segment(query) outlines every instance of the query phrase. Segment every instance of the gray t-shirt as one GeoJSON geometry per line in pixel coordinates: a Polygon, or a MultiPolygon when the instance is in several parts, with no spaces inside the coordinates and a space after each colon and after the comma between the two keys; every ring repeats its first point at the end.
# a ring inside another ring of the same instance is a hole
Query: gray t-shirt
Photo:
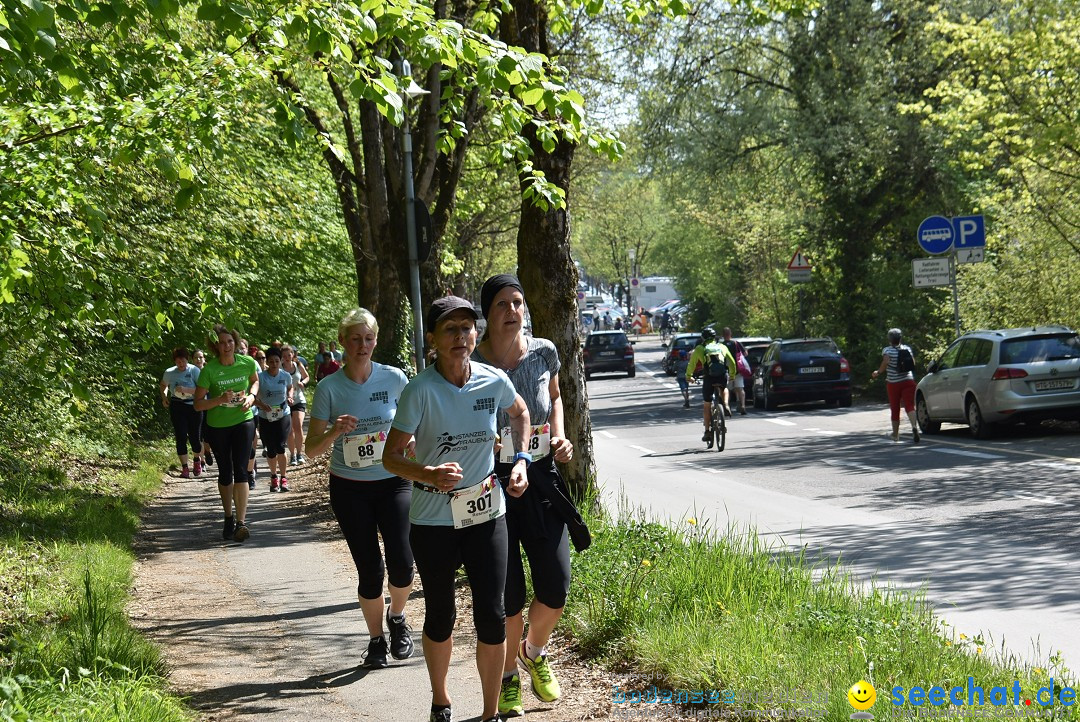
{"type": "Polygon", "coordinates": [[[293,361],[294,369],[291,373],[282,365],[282,369],[285,373],[289,373],[292,377],[294,391],[293,400],[293,405],[306,404],[306,399],[302,383],[302,374],[300,362],[293,361]]]}
{"type": "MultiPolygon", "coordinates": [[[[463,479],[454,488],[463,490],[488,478],[494,471],[494,443],[496,436],[496,410],[511,407],[516,399],[515,389],[505,373],[488,365],[473,361],[471,365],[471,376],[462,389],[448,382],[432,364],[411,380],[402,392],[392,427],[415,437],[416,460],[426,466],[437,466],[444,463],[457,462],[462,468],[463,479]]],[[[445,494],[416,491],[412,494],[410,520],[414,525],[453,526],[453,516],[445,494]]],[[[496,485],[497,493],[502,493],[501,486],[496,485]]]]}
{"type": "MultiPolygon", "coordinates": [[[[276,375],[272,375],[267,371],[259,371],[259,388],[258,399],[272,408],[277,408],[283,411],[282,416],[290,414],[290,408],[286,402],[289,387],[293,385],[293,377],[286,371],[280,367],[276,375]]],[[[270,413],[259,408],[254,407],[260,418],[268,420],[272,417],[270,413]]]]}
{"type": "MultiPolygon", "coordinates": [[[[551,409],[551,399],[549,389],[550,380],[558,373],[561,367],[557,351],[553,343],[545,339],[527,337],[528,346],[524,357],[514,369],[505,372],[512,382],[517,393],[523,397],[529,412],[531,424],[535,426],[547,423],[551,409]]],[[[498,414],[498,428],[502,429],[509,425],[509,416],[500,410],[498,414]]],[[[483,357],[478,348],[472,355],[473,360],[486,364],[493,365],[491,361],[483,357]]]]}
{"type": "MultiPolygon", "coordinates": [[[[401,394],[407,383],[407,377],[399,368],[372,362],[372,372],[363,384],[355,382],[343,372],[335,373],[323,379],[315,390],[310,417],[332,424],[342,413],[358,418],[357,428],[347,437],[378,437],[370,444],[373,448],[384,441],[396,414],[401,394]]],[[[380,454],[378,462],[369,464],[365,457],[360,467],[351,466],[346,462],[344,446],[346,435],[342,435],[333,442],[330,470],[336,476],[359,481],[375,481],[393,476],[383,468],[380,454]]],[[[363,458],[357,455],[357,463],[363,458]]]]}

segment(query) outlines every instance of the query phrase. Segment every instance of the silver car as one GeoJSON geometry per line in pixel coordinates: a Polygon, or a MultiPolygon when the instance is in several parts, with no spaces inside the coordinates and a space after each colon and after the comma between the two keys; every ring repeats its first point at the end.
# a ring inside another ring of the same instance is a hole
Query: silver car
{"type": "Polygon", "coordinates": [[[1046,326],[973,332],[965,334],[951,344],[939,359],[930,363],[916,390],[916,411],[920,426],[925,433],[938,433],[942,421],[967,423],[973,437],[981,439],[989,438],[997,424],[1057,418],[1080,418],[1080,335],[1064,325],[1046,326]]]}

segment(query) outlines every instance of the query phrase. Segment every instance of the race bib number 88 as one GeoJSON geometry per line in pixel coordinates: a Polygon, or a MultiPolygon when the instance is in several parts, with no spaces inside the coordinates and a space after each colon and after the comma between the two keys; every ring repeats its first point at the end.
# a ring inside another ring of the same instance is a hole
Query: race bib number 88
{"type": "MultiPolygon", "coordinates": [[[[542,425],[534,426],[525,450],[536,460],[545,457],[550,451],[550,424],[546,423],[542,425]]],[[[513,463],[515,453],[510,426],[502,430],[501,439],[501,446],[499,457],[500,463],[513,463]]]]}
{"type": "Polygon", "coordinates": [[[343,448],[345,463],[352,468],[364,468],[381,462],[387,436],[383,430],[376,434],[354,434],[343,438],[343,448]]]}

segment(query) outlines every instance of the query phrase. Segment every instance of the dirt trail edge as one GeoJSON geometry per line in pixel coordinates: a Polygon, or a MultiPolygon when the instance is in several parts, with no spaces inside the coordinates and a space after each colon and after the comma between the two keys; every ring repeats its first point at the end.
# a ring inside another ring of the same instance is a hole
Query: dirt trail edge
{"type": "MultiPolygon", "coordinates": [[[[251,538],[242,544],[221,540],[221,514],[214,466],[200,478],[166,477],[160,495],[146,508],[135,544],[137,559],[133,596],[129,612],[135,626],[163,649],[173,691],[185,698],[204,720],[422,720],[428,720],[430,692],[420,641],[424,602],[418,581],[406,611],[417,643],[414,658],[371,672],[359,667],[368,639],[356,599],[356,576],[348,550],[329,511],[325,464],[316,461],[289,474],[293,492],[270,493],[266,476],[260,473],[248,510],[251,538]]],[[[526,717],[532,722],[548,722],[610,718],[614,675],[585,664],[555,639],[552,652],[563,689],[563,699],[548,706],[525,691],[526,717]]],[[[481,702],[473,658],[474,639],[467,589],[461,588],[450,679],[455,721],[479,720],[481,702]]]]}

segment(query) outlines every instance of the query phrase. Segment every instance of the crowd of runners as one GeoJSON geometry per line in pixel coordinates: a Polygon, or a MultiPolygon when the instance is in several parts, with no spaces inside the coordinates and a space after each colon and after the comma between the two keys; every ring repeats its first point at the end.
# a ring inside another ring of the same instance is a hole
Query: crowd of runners
{"type": "Polygon", "coordinates": [[[590,544],[589,532],[568,495],[556,463],[570,461],[575,450],[564,434],[558,375],[561,363],[553,343],[524,334],[525,299],[518,279],[504,274],[488,279],[481,292],[481,311],[487,323],[484,339],[478,339],[477,323],[481,315],[468,300],[452,296],[437,299],[427,308],[425,342],[431,353],[431,365],[409,381],[402,370],[373,361],[379,323],[366,309],[355,309],[341,318],[337,341],[321,345],[313,363],[317,385],[312,395],[307,439],[302,428],[307,407],[308,363],[293,347],[276,341],[261,350],[221,324],[212,328],[207,353],[177,348],[161,382],[162,401],[171,411],[182,477],[199,476],[214,462],[224,515],[222,538],[243,542],[251,535],[246,520],[248,493],[255,486],[256,426],[270,467],[272,491],[289,491],[288,468],[329,451],[329,490],[331,506],[354,561],[358,576],[357,597],[369,638],[363,666],[374,670],[413,656],[414,644],[404,607],[418,572],[425,599],[422,645],[432,689],[430,721],[451,722],[452,713],[447,681],[456,613],[454,577],[463,566],[470,582],[484,722],[525,715],[519,669],[528,673],[534,694],[548,703],[562,694],[545,649],[562,614],[570,586],[570,542],[580,551],[590,544]],[[533,597],[528,595],[522,552],[528,561],[533,597]],[[389,606],[385,602],[383,583],[388,582],[389,606]]]}

